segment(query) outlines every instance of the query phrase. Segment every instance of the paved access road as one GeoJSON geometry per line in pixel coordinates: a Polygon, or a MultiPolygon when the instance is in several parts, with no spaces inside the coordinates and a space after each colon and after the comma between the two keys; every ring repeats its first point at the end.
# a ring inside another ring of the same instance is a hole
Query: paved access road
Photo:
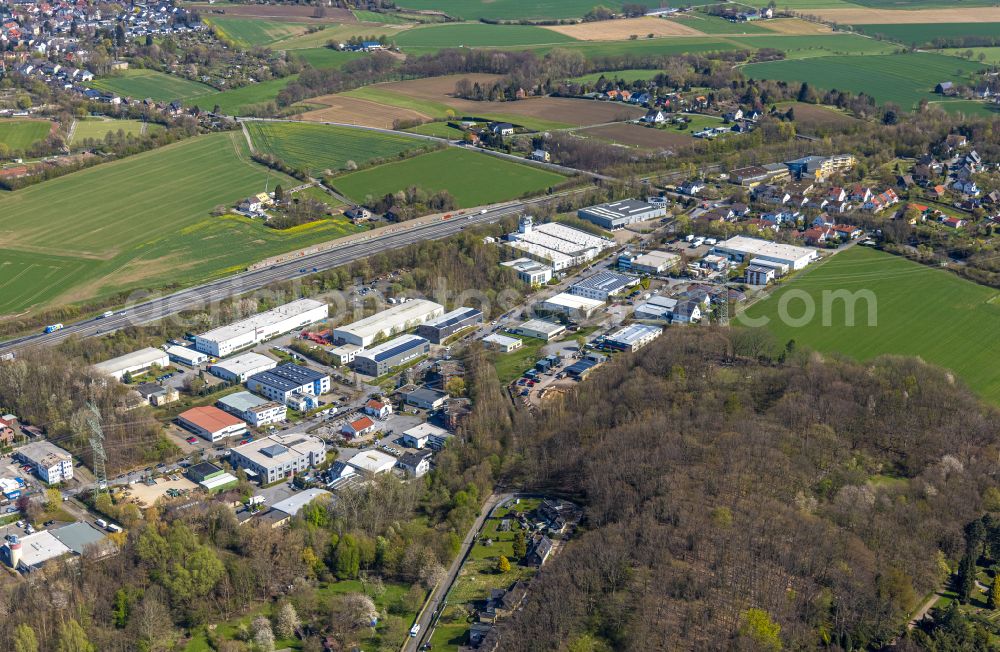
{"type": "Polygon", "coordinates": [[[504,504],[516,495],[511,493],[499,494],[494,493],[490,495],[484,504],[476,520],[465,536],[459,553],[453,561],[445,578],[434,587],[430,597],[418,617],[415,623],[421,625],[417,636],[409,638],[403,646],[402,652],[416,652],[424,642],[429,641],[432,633],[429,628],[456,579],[472,547],[486,520],[498,506],[504,504]]]}
{"type": "Polygon", "coordinates": [[[544,196],[535,199],[499,205],[488,209],[471,209],[446,220],[419,224],[408,228],[405,223],[393,230],[364,239],[347,242],[340,246],[272,265],[268,267],[244,272],[166,296],[153,298],[127,307],[106,318],[98,317],[66,325],[63,329],[47,334],[39,333],[0,343],[0,354],[15,352],[19,349],[41,345],[56,345],[71,336],[90,337],[129,326],[153,322],[175,314],[262,288],[275,282],[290,280],[306,276],[316,270],[327,270],[386,251],[422,241],[449,237],[471,225],[494,223],[505,217],[522,213],[534,204],[553,198],[544,196]]]}

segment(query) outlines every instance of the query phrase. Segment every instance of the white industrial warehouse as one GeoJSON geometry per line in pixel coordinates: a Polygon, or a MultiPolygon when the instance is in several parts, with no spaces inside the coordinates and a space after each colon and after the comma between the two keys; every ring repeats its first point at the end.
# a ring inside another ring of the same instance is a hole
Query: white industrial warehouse
{"type": "Polygon", "coordinates": [[[392,307],[348,325],[333,329],[332,337],[335,343],[352,345],[364,348],[370,346],[376,341],[415,327],[444,314],[445,309],[442,305],[428,300],[414,299],[392,307]]]}
{"type": "Polygon", "coordinates": [[[809,248],[776,243],[756,238],[741,236],[735,236],[717,244],[713,248],[712,253],[718,254],[740,263],[752,260],[756,261],[760,260],[775,263],[788,268],[784,271],[802,269],[818,258],[817,251],[809,248]]]}
{"type": "Polygon", "coordinates": [[[549,263],[557,271],[583,264],[592,260],[603,250],[615,246],[614,241],[554,222],[534,226],[532,216],[523,216],[520,221],[518,231],[507,235],[507,244],[532,258],[549,263]]]}
{"type": "Polygon", "coordinates": [[[600,300],[564,292],[555,295],[539,303],[538,308],[543,312],[562,314],[572,317],[589,318],[605,304],[600,300]]]}
{"type": "Polygon", "coordinates": [[[195,337],[195,344],[198,351],[217,357],[221,357],[296,329],[327,318],[328,314],[328,304],[311,299],[300,299],[257,315],[207,332],[195,337]]]}
{"type": "Polygon", "coordinates": [[[168,354],[160,349],[149,347],[93,365],[99,371],[112,376],[120,381],[126,374],[133,374],[146,371],[155,365],[165,369],[170,363],[168,354]]]}

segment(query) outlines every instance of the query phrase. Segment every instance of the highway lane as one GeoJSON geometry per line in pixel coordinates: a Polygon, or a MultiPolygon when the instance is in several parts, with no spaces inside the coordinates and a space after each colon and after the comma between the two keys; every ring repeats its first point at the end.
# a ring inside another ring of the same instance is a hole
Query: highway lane
{"type": "Polygon", "coordinates": [[[48,346],[58,344],[71,336],[88,337],[109,332],[131,325],[147,324],[189,310],[262,288],[274,282],[291,280],[309,275],[314,268],[321,271],[337,267],[388,250],[398,248],[424,240],[446,238],[471,225],[494,223],[505,217],[523,212],[533,204],[552,199],[553,195],[520,202],[505,204],[479,211],[469,211],[446,220],[406,227],[405,222],[398,230],[381,234],[366,240],[354,240],[339,246],[260,269],[252,270],[177,292],[167,296],[150,298],[115,311],[114,315],[105,318],[97,317],[66,325],[63,329],[49,334],[40,333],[9,340],[0,344],[0,354],[11,353],[24,348],[43,345],[48,346]]]}

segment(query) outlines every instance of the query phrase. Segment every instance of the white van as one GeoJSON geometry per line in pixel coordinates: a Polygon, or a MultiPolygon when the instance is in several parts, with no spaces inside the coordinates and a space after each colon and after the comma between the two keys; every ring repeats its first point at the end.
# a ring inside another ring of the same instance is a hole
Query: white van
{"type": "Polygon", "coordinates": [[[420,625],[418,624],[414,624],[410,631],[410,636],[415,638],[418,634],[420,630],[420,625]]]}
{"type": "Polygon", "coordinates": [[[108,524],[105,529],[110,532],[115,533],[121,532],[123,530],[122,529],[119,525],[115,524],[108,524]]]}
{"type": "Polygon", "coordinates": [[[108,525],[107,522],[102,519],[97,519],[95,522],[96,525],[101,528],[107,528],[108,525]]]}

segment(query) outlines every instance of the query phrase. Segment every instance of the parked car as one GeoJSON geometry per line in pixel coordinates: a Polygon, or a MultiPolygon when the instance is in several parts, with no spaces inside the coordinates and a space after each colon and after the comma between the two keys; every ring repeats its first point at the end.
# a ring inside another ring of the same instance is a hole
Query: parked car
{"type": "Polygon", "coordinates": [[[193,445],[197,443],[197,438],[193,436],[191,436],[186,439],[187,444],[188,443],[193,445]]]}

